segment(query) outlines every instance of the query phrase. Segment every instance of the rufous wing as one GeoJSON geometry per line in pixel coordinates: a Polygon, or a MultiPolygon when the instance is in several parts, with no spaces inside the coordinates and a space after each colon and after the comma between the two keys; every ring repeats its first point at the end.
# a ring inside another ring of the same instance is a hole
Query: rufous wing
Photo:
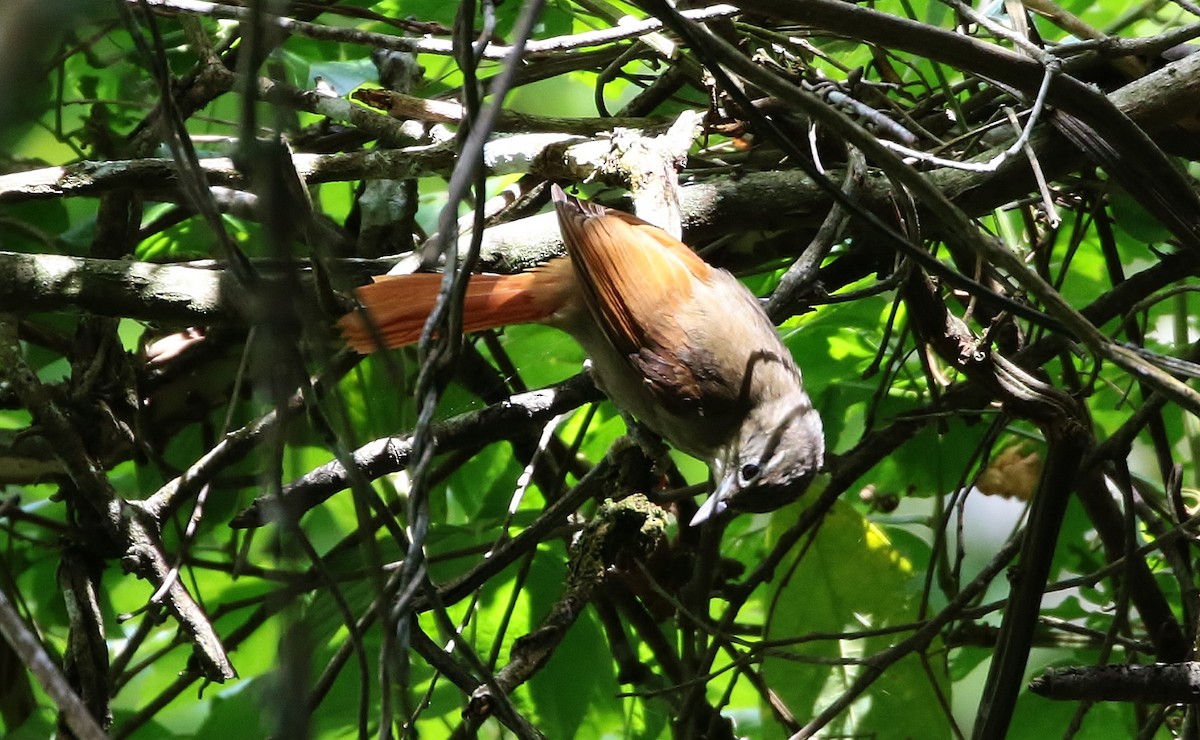
{"type": "Polygon", "coordinates": [[[553,193],[561,230],[589,307],[609,340],[639,371],[664,404],[673,407],[701,403],[706,395],[702,369],[690,348],[686,329],[678,322],[679,308],[688,305],[699,282],[707,281],[714,270],[688,247],[661,229],[626,213],[572,198],[555,185],[553,193]]]}

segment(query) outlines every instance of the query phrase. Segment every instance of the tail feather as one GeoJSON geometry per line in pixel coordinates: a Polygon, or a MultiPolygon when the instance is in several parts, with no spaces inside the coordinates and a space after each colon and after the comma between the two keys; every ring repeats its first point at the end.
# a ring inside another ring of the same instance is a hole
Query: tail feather
{"type": "MultiPolygon", "coordinates": [[[[357,289],[356,294],[363,307],[342,317],[337,323],[345,341],[357,352],[367,354],[383,348],[400,347],[418,342],[441,288],[442,274],[420,273],[410,275],[377,277],[374,283],[357,289]]],[[[471,332],[513,324],[543,321],[561,309],[568,297],[572,275],[569,263],[560,258],[535,269],[512,275],[477,274],[471,276],[464,302],[463,332],[471,332]]]]}

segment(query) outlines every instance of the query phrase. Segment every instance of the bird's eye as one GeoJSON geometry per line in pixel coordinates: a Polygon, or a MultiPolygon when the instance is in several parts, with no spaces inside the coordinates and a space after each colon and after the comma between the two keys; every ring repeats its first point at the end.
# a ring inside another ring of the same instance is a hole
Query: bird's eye
{"type": "Polygon", "coordinates": [[[747,463],[741,467],[740,474],[743,482],[751,482],[759,476],[761,472],[760,465],[753,463],[747,463]]]}

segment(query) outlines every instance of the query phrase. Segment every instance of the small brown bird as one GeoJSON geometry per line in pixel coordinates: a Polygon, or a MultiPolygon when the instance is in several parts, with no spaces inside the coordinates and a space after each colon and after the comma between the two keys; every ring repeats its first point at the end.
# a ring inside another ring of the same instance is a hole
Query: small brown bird
{"type": "MultiPolygon", "coordinates": [[[[472,275],[465,299],[464,332],[518,323],[541,322],[563,330],[575,338],[590,356],[597,385],[620,407],[681,451],[708,462],[716,488],[691,521],[694,526],[728,509],[767,512],[798,499],[823,463],[824,443],[821,421],[802,385],[801,373],[752,293],[728,272],[711,266],[666,231],[625,213],[568,196],[555,184],[553,196],[568,255],[525,272],[509,275],[472,275]]],[[[339,323],[348,344],[363,354],[378,349],[377,337],[387,348],[416,343],[438,293],[442,276],[429,273],[382,277],[356,291],[364,309],[344,316],[339,323]]]]}

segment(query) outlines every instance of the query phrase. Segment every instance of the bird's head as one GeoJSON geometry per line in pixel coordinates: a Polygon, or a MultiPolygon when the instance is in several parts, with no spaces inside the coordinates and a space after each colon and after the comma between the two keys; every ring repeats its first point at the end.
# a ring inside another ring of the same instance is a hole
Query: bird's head
{"type": "Polygon", "coordinates": [[[690,522],[694,526],[717,516],[727,510],[754,512],[771,511],[792,502],[802,495],[824,463],[824,440],[822,423],[806,393],[798,390],[754,407],[747,415],[732,442],[720,450],[711,465],[717,486],[690,522]]]}

